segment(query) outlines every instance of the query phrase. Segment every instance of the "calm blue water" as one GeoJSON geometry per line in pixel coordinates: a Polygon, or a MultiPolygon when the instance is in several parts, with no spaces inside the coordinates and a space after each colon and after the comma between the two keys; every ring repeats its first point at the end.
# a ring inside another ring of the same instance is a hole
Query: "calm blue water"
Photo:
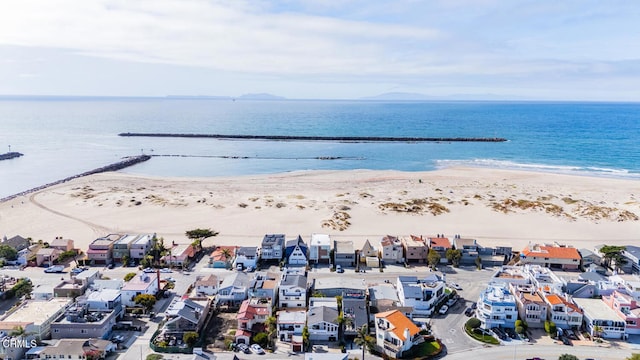
{"type": "Polygon", "coordinates": [[[0,198],[12,194],[117,161],[124,156],[145,153],[155,155],[187,155],[200,157],[155,157],[150,161],[122,171],[142,175],[208,177],[281,172],[312,169],[387,169],[419,171],[459,165],[493,167],[633,178],[640,179],[640,104],[602,103],[422,102],[272,101],[175,100],[165,99],[108,99],[104,100],[4,100],[0,101],[0,154],[10,149],[26,155],[21,158],[0,162],[0,198]],[[484,137],[502,137],[510,139],[505,143],[371,143],[236,141],[204,139],[117,137],[120,132],[216,133],[230,134],[349,136],[484,137]],[[317,157],[345,157],[341,160],[318,160],[317,157]],[[223,157],[250,157],[246,159],[231,159],[223,157]]]}

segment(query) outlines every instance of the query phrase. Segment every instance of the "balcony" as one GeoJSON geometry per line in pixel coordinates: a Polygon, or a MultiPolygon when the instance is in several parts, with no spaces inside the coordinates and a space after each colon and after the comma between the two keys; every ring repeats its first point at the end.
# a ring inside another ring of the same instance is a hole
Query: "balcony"
{"type": "Polygon", "coordinates": [[[392,351],[396,353],[401,349],[402,345],[400,344],[396,345],[391,342],[384,340],[384,348],[387,350],[392,351]]]}

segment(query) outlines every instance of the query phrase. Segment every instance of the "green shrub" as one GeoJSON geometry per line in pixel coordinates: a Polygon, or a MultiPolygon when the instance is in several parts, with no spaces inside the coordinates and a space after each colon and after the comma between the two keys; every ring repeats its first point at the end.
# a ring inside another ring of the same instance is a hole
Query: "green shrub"
{"type": "Polygon", "coordinates": [[[481,324],[481,322],[479,319],[475,318],[470,318],[466,323],[466,324],[469,328],[474,329],[479,328],[481,324]]]}
{"type": "Polygon", "coordinates": [[[524,332],[524,327],[522,326],[516,326],[515,329],[516,333],[521,334],[525,333],[524,332]]]}

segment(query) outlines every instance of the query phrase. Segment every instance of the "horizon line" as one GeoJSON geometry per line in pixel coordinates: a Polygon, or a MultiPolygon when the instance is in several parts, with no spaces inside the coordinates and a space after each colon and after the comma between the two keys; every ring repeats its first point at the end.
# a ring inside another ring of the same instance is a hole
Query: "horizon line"
{"type": "MultiPolygon", "coordinates": [[[[54,100],[109,99],[138,99],[161,100],[206,100],[229,101],[351,101],[374,102],[490,102],[544,102],[551,103],[555,102],[574,103],[640,103],[640,99],[636,100],[614,100],[558,99],[512,98],[502,98],[488,99],[479,97],[478,99],[470,98],[456,98],[456,95],[431,96],[425,95],[426,99],[376,99],[375,97],[379,95],[356,98],[290,98],[264,93],[254,94],[245,94],[237,96],[221,95],[66,95],[0,94],[0,100],[45,100],[49,99],[54,100]]],[[[466,94],[462,96],[471,96],[466,94]]]]}

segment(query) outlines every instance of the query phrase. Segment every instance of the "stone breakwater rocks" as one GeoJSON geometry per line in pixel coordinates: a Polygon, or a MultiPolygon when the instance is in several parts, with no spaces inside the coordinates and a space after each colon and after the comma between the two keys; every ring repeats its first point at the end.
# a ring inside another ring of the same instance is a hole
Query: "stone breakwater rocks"
{"type": "Polygon", "coordinates": [[[23,156],[23,154],[18,152],[7,152],[9,153],[0,154],[0,160],[7,160],[23,156]]]}
{"type": "Polygon", "coordinates": [[[234,139],[237,140],[263,140],[286,141],[329,141],[352,142],[506,142],[507,138],[489,137],[393,137],[371,137],[349,136],[296,136],[274,135],[240,135],[208,134],[186,134],[164,133],[131,133],[130,132],[117,134],[120,136],[127,137],[171,137],[194,138],[234,139]]]}
{"type": "Polygon", "coordinates": [[[137,164],[148,160],[152,157],[148,155],[141,155],[137,156],[124,157],[122,161],[114,163],[79,174],[56,181],[34,188],[22,192],[0,199],[0,202],[4,202],[15,198],[39,191],[43,189],[69,181],[78,178],[94,174],[113,171],[117,171],[137,164]]]}

